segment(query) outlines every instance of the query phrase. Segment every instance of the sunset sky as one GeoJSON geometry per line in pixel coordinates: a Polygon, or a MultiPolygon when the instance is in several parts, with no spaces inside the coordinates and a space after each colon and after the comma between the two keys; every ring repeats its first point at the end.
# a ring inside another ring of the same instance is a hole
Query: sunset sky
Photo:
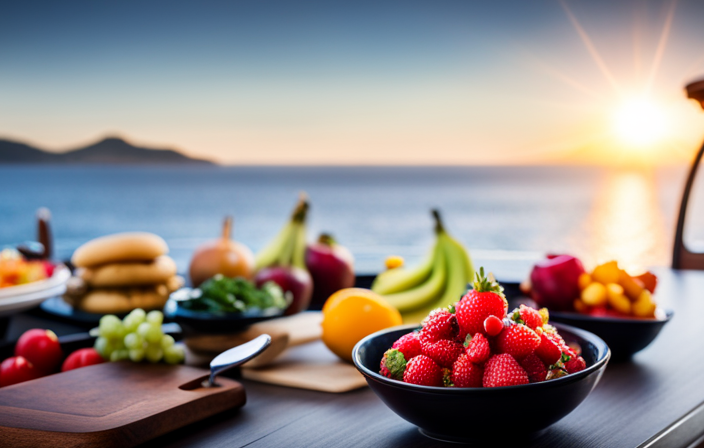
{"type": "Polygon", "coordinates": [[[0,18],[0,135],[56,151],[88,143],[108,135],[120,135],[136,144],[177,148],[189,154],[234,164],[438,164],[587,162],[608,163],[688,161],[704,134],[704,113],[682,93],[685,83],[704,76],[704,1],[522,1],[421,1],[294,2],[290,1],[228,2],[28,2],[5,1],[0,18]]]}

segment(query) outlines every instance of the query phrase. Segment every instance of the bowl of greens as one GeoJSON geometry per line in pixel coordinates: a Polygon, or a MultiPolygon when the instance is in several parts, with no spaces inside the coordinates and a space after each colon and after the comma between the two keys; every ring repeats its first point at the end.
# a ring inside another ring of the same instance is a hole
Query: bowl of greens
{"type": "Polygon", "coordinates": [[[269,319],[282,316],[291,301],[278,285],[273,282],[268,282],[258,288],[251,282],[242,278],[229,278],[219,274],[202,283],[198,288],[184,288],[172,293],[164,308],[165,317],[178,323],[186,333],[226,333],[240,331],[252,324],[269,319]]]}

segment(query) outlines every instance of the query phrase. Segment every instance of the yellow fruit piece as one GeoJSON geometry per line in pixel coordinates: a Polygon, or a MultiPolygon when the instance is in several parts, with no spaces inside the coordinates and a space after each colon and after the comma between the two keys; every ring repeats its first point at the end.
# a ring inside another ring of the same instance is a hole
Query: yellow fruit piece
{"type": "Polygon", "coordinates": [[[575,310],[579,313],[583,313],[583,314],[588,312],[589,308],[583,301],[579,299],[575,299],[573,305],[575,310]]]}
{"type": "Polygon", "coordinates": [[[612,283],[606,285],[606,289],[608,302],[611,307],[617,311],[624,314],[631,314],[631,303],[629,299],[624,295],[623,287],[618,284],[612,283]]]}
{"type": "Polygon", "coordinates": [[[578,279],[578,286],[580,290],[584,290],[588,285],[592,283],[592,279],[591,275],[585,272],[585,273],[580,274],[579,278],[578,279]]]}
{"type": "Polygon", "coordinates": [[[606,304],[607,300],[607,295],[606,288],[602,283],[593,282],[584,289],[581,294],[581,300],[588,306],[601,306],[606,304]]]}
{"type": "Polygon", "coordinates": [[[642,283],[632,277],[624,270],[620,270],[619,275],[619,279],[618,283],[623,287],[625,295],[632,301],[636,301],[640,295],[645,289],[642,283]]]}
{"type": "Polygon", "coordinates": [[[344,361],[352,362],[352,350],[356,343],[366,336],[382,329],[402,324],[402,318],[399,312],[385,301],[382,297],[370,290],[359,288],[351,288],[334,293],[324,307],[322,326],[322,340],[329,349],[344,361]],[[346,292],[337,297],[339,292],[346,292]]]}
{"type": "Polygon", "coordinates": [[[644,290],[632,306],[633,315],[640,317],[647,318],[651,318],[655,316],[656,305],[652,299],[651,293],[647,290],[644,290]]]}
{"type": "Polygon", "coordinates": [[[388,270],[396,268],[401,267],[403,266],[405,261],[403,257],[394,255],[390,256],[388,256],[385,260],[385,265],[387,270],[388,270]]]}
{"type": "Polygon", "coordinates": [[[619,279],[619,274],[620,270],[616,261],[611,261],[598,266],[593,270],[591,276],[593,281],[601,283],[604,285],[611,283],[618,283],[619,279]]]}

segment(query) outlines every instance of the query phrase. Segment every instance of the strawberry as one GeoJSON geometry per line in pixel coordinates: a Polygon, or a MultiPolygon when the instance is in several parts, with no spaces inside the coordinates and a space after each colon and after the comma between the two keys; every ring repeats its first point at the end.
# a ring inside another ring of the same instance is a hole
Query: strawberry
{"type": "Polygon", "coordinates": [[[476,278],[473,284],[473,289],[468,292],[455,306],[457,319],[460,329],[460,337],[463,338],[468,334],[472,335],[484,331],[484,321],[490,316],[495,316],[502,320],[505,316],[508,308],[508,304],[503,293],[503,288],[494,280],[488,280],[484,275],[483,267],[479,272],[475,274],[476,278]]]}
{"type": "Polygon", "coordinates": [[[554,327],[548,325],[543,329],[546,329],[545,333],[548,338],[560,348],[561,352],[567,355],[571,358],[576,356],[576,354],[565,342],[563,338],[559,335],[554,327]]]}
{"type": "Polygon", "coordinates": [[[543,332],[540,335],[541,340],[540,345],[536,349],[534,353],[547,365],[553,365],[560,359],[562,352],[558,345],[556,344],[543,332]]]}
{"type": "Polygon", "coordinates": [[[403,381],[408,383],[429,386],[434,386],[441,387],[443,384],[443,370],[430,358],[424,355],[418,355],[412,359],[407,363],[405,371],[403,375],[403,381]]]}
{"type": "Polygon", "coordinates": [[[483,379],[482,383],[484,387],[498,387],[520,385],[529,383],[528,375],[521,365],[509,354],[499,354],[491,357],[485,364],[483,379]]]}
{"type": "Polygon", "coordinates": [[[565,370],[569,373],[576,373],[586,368],[586,363],[584,359],[580,356],[572,358],[568,361],[564,363],[565,370]]]}
{"type": "Polygon", "coordinates": [[[386,351],[384,354],[380,364],[380,374],[389,378],[399,380],[403,380],[404,374],[407,364],[405,357],[401,351],[392,348],[386,351]]]}
{"type": "Polygon", "coordinates": [[[407,361],[420,354],[421,354],[421,343],[416,332],[412,332],[403,336],[396,341],[392,346],[393,349],[397,349],[403,354],[406,361],[407,361]]]}
{"type": "Polygon", "coordinates": [[[458,357],[464,352],[464,346],[458,342],[444,339],[442,339],[433,343],[422,343],[422,354],[430,358],[441,367],[450,368],[458,357]]]}
{"type": "Polygon", "coordinates": [[[432,311],[422,322],[422,328],[418,336],[422,343],[433,343],[443,339],[456,339],[459,329],[456,317],[449,310],[440,308],[432,311]]]}
{"type": "Polygon", "coordinates": [[[480,364],[487,360],[491,355],[491,348],[488,339],[481,333],[476,333],[472,338],[469,334],[465,342],[466,350],[466,354],[471,363],[480,364]]]}
{"type": "Polygon", "coordinates": [[[534,352],[539,346],[541,342],[540,338],[533,330],[522,324],[514,324],[503,330],[496,338],[496,345],[499,353],[507,353],[519,360],[534,352]]]}
{"type": "Polygon", "coordinates": [[[463,353],[455,362],[452,369],[451,382],[456,387],[482,387],[483,375],[483,369],[478,365],[470,361],[469,357],[463,353]]]}
{"type": "Polygon", "coordinates": [[[525,306],[522,303],[517,311],[521,319],[525,325],[534,330],[539,327],[543,326],[543,319],[538,310],[525,306]]]}
{"type": "Polygon", "coordinates": [[[530,354],[523,359],[520,364],[525,370],[531,383],[540,382],[545,381],[548,373],[548,370],[546,366],[540,358],[534,354],[530,354]]]}

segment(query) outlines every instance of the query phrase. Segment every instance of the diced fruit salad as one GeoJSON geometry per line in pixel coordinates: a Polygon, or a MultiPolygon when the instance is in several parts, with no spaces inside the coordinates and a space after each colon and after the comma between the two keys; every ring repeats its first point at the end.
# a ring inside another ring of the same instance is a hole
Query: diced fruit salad
{"type": "Polygon", "coordinates": [[[657,306],[652,296],[657,284],[657,277],[649,271],[636,276],[631,275],[619,266],[616,260],[598,265],[590,272],[586,272],[578,259],[568,255],[552,255],[536,264],[531,273],[530,280],[522,284],[522,289],[539,305],[555,310],[575,311],[581,313],[601,317],[606,316],[621,317],[654,318],[657,306]]]}
{"type": "Polygon", "coordinates": [[[46,279],[52,276],[55,267],[51,262],[42,260],[27,260],[15,249],[8,248],[0,251],[0,288],[15,286],[46,279]]]}
{"type": "Polygon", "coordinates": [[[421,329],[402,336],[385,352],[380,365],[380,374],[389,378],[413,384],[441,387],[496,387],[520,385],[550,380],[578,372],[586,368],[585,360],[580,356],[580,347],[568,345],[553,326],[548,324],[548,309],[537,310],[523,305],[508,313],[508,305],[501,286],[492,278],[486,278],[481,268],[472,287],[455,305],[447,309],[435,309],[423,320],[421,329]]]}

